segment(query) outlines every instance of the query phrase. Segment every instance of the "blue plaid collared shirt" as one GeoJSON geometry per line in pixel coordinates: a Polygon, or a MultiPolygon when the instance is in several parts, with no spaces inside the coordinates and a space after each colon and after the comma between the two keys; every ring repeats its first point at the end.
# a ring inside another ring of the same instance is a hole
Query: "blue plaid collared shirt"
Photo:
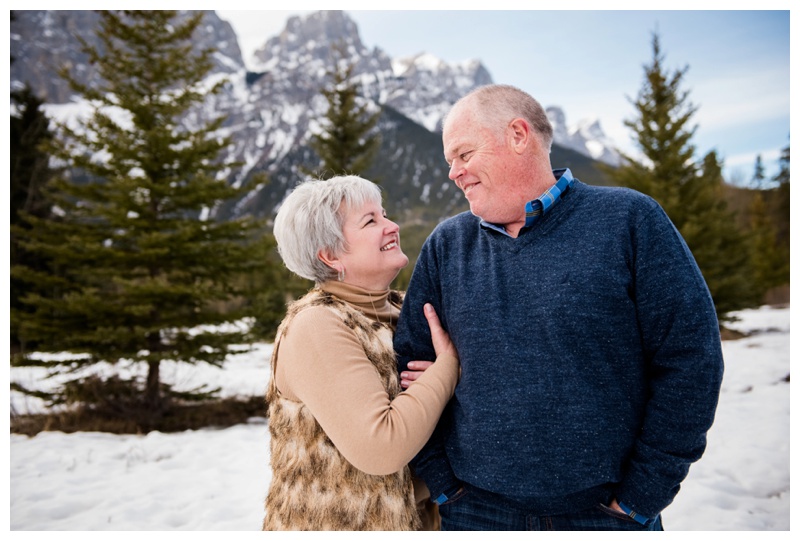
{"type": "MultiPolygon", "coordinates": [[[[574,178],[568,168],[552,170],[557,182],[547,190],[538,198],[525,204],[526,218],[526,222],[520,232],[528,229],[534,225],[538,219],[546,213],[557,203],[561,195],[574,183],[574,178]]],[[[502,226],[490,223],[482,220],[481,225],[504,234],[510,236],[502,226]]]]}

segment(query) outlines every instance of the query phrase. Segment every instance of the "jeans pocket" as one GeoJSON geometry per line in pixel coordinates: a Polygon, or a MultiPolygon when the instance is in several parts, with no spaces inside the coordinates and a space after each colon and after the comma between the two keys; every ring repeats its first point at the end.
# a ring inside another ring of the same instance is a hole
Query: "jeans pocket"
{"type": "Polygon", "coordinates": [[[440,508],[444,506],[448,506],[456,502],[468,493],[467,489],[463,484],[453,496],[447,499],[444,503],[440,504],[440,508]]]}
{"type": "Polygon", "coordinates": [[[632,522],[637,522],[627,514],[623,512],[615,510],[608,506],[601,503],[597,503],[597,508],[606,514],[613,517],[623,521],[632,522]]]}

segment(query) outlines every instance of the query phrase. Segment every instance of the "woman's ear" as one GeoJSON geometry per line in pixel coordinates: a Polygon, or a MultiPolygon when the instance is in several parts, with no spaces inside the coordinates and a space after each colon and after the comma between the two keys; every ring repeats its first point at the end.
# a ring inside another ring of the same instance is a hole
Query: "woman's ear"
{"type": "Polygon", "coordinates": [[[340,269],[339,258],[328,249],[322,249],[318,251],[317,258],[325,264],[338,272],[340,269]]]}

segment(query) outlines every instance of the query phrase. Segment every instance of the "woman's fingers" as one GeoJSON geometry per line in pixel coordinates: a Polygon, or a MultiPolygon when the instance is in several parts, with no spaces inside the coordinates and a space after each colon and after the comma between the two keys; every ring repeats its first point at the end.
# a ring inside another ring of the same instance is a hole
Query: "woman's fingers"
{"type": "Polygon", "coordinates": [[[457,356],[455,348],[449,336],[442,327],[436,311],[430,303],[424,304],[424,311],[431,333],[432,342],[437,356],[444,353],[450,353],[457,356]]]}
{"type": "Polygon", "coordinates": [[[400,383],[403,389],[407,388],[423,374],[425,370],[434,363],[430,361],[410,361],[407,366],[408,370],[401,372],[400,377],[401,378],[400,383]]]}
{"type": "MultiPolygon", "coordinates": [[[[432,305],[428,303],[424,305],[424,311],[431,333],[432,341],[437,357],[445,352],[457,356],[456,350],[448,334],[443,328],[436,312],[432,305]]],[[[403,389],[409,388],[424,372],[428,368],[434,363],[430,361],[425,361],[415,360],[408,363],[406,371],[401,372],[400,377],[400,384],[403,389]]]]}

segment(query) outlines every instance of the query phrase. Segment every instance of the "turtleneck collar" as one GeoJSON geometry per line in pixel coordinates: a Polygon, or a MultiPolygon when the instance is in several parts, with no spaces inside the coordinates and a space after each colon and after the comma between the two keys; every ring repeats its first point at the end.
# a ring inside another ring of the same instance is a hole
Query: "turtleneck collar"
{"type": "Polygon", "coordinates": [[[334,281],[327,281],[316,287],[341,299],[365,314],[371,319],[383,323],[389,323],[392,327],[396,325],[400,310],[388,302],[389,289],[378,291],[370,290],[347,283],[334,281]]]}

